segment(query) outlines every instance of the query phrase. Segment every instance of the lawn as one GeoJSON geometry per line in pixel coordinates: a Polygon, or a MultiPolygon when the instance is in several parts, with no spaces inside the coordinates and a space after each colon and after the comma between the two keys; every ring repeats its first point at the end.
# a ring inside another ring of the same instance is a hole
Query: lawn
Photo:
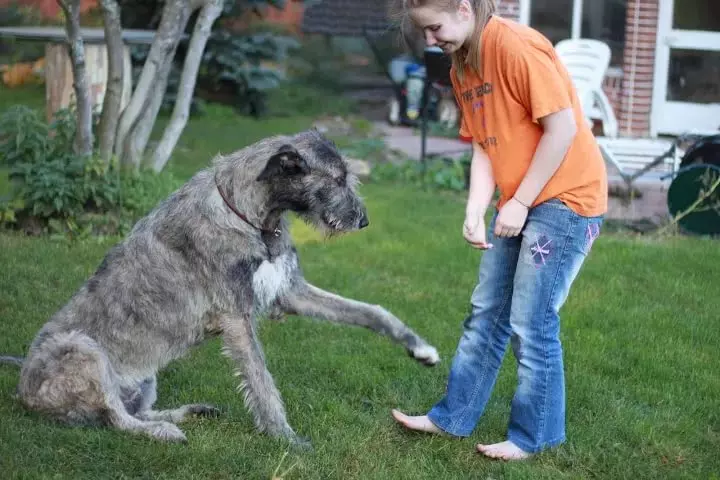
{"type": "MultiPolygon", "coordinates": [[[[568,444],[526,462],[510,464],[487,460],[473,453],[473,444],[503,439],[515,380],[513,355],[509,352],[485,414],[471,438],[457,440],[409,434],[393,424],[388,411],[395,406],[411,412],[424,412],[442,393],[476,275],[480,253],[467,247],[461,237],[463,195],[368,183],[362,187],[372,225],[367,230],[329,241],[321,239],[301,223],[293,223],[294,234],[307,278],[322,288],[387,307],[438,348],[444,361],[434,369],[420,366],[389,341],[368,331],[292,317],[284,323],[263,323],[260,333],[269,367],[285,400],[291,425],[313,441],[314,452],[289,452],[280,470],[296,465],[286,479],[397,479],[720,478],[720,326],[718,322],[720,249],[715,241],[678,237],[656,240],[609,234],[600,236],[562,312],[562,336],[567,376],[568,444]]],[[[218,478],[269,479],[288,449],[286,444],[256,433],[239,396],[231,362],[220,354],[219,340],[212,340],[171,365],[159,375],[159,408],[191,402],[213,402],[225,411],[219,419],[193,419],[182,426],[190,441],[185,445],[167,445],[109,429],[67,428],[25,411],[13,398],[18,372],[10,366],[0,366],[0,470],[2,478],[218,478]]],[[[103,258],[113,239],[67,243],[0,233],[0,353],[22,354],[43,322],[66,301],[103,258]]],[[[265,135],[309,127],[311,118],[294,116],[260,122],[239,118],[225,109],[212,108],[207,116],[191,120],[170,168],[184,179],[206,164],[212,154],[243,146],[265,135]]]]}

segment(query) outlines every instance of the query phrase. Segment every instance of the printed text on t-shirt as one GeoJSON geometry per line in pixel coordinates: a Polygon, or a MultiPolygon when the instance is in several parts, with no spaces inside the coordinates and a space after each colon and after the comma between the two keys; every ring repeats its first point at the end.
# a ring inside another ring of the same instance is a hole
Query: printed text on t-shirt
{"type": "MultiPolygon", "coordinates": [[[[463,102],[470,105],[471,111],[474,115],[479,112],[483,129],[487,128],[486,127],[485,115],[483,110],[485,106],[485,102],[482,97],[493,93],[493,87],[491,83],[486,82],[481,85],[465,90],[460,96],[463,102]]],[[[479,143],[484,148],[491,146],[497,146],[497,138],[493,136],[489,136],[479,143]]]]}

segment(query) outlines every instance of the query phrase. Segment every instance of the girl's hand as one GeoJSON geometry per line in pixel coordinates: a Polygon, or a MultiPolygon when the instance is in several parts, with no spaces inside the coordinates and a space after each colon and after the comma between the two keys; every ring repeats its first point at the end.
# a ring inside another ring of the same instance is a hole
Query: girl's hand
{"type": "Polygon", "coordinates": [[[482,215],[470,213],[467,213],[463,227],[463,236],[468,243],[475,248],[486,250],[485,249],[492,248],[492,244],[486,243],[486,234],[485,223],[482,215]]]}
{"type": "Polygon", "coordinates": [[[495,225],[494,234],[499,237],[514,237],[519,235],[526,221],[529,209],[513,197],[503,205],[498,214],[495,225]]]}

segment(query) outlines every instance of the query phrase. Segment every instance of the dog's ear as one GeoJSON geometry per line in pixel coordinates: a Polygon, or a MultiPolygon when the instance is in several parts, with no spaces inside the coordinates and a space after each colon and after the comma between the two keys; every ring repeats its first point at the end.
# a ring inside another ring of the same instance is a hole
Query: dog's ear
{"type": "Polygon", "coordinates": [[[277,176],[283,175],[288,176],[301,175],[309,172],[309,168],[305,160],[299,152],[291,145],[285,144],[273,155],[269,159],[264,169],[257,178],[258,181],[265,181],[277,176]]]}

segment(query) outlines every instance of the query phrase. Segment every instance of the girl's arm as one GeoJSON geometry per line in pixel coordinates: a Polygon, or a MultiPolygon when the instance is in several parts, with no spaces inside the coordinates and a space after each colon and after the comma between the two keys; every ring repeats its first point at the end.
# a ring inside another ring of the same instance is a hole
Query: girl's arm
{"type": "Polygon", "coordinates": [[[477,216],[479,218],[484,217],[486,211],[492,199],[496,186],[490,160],[487,154],[474,139],[472,143],[473,150],[470,171],[470,181],[468,197],[466,209],[466,217],[469,218],[477,216]]]}
{"type": "Polygon", "coordinates": [[[463,228],[463,235],[466,241],[476,248],[485,249],[493,247],[486,240],[486,231],[484,219],[486,210],[492,199],[496,186],[489,157],[479,144],[473,140],[473,151],[470,170],[470,181],[465,220],[463,228]]]}
{"type": "Polygon", "coordinates": [[[515,200],[529,208],[562,163],[577,131],[577,126],[572,108],[567,108],[538,119],[544,131],[525,177],[520,184],[514,196],[515,200]]]}

